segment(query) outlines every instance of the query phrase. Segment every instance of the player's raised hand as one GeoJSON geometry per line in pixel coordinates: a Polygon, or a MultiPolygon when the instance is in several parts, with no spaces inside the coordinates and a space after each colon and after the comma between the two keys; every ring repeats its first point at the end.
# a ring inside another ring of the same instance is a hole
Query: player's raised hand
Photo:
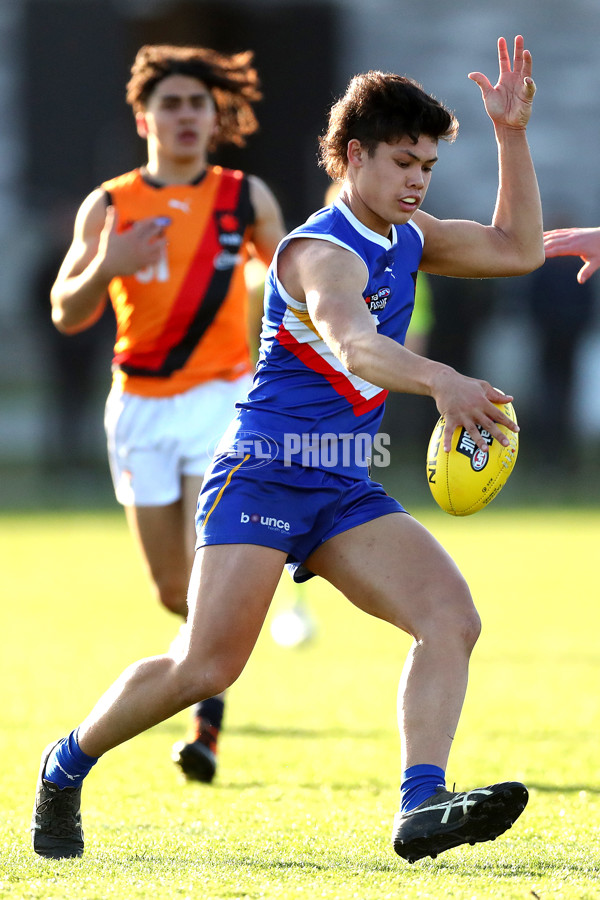
{"type": "Polygon", "coordinates": [[[496,125],[514,128],[525,128],[530,117],[533,98],[536,90],[535,84],[531,76],[532,68],[531,53],[525,49],[522,35],[516,35],[514,43],[514,56],[512,66],[506,41],[502,36],[498,41],[499,78],[495,86],[481,72],[472,72],[467,76],[479,85],[487,113],[496,125]]]}

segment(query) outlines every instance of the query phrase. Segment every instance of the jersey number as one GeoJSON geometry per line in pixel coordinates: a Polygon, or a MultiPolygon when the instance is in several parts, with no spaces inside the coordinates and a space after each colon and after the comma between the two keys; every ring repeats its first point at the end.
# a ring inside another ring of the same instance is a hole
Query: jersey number
{"type": "Polygon", "coordinates": [[[170,277],[170,273],[166,248],[161,249],[161,255],[157,263],[146,267],[144,269],[138,270],[135,274],[136,279],[142,284],[146,284],[152,281],[155,281],[163,283],[168,281],[170,277]]]}

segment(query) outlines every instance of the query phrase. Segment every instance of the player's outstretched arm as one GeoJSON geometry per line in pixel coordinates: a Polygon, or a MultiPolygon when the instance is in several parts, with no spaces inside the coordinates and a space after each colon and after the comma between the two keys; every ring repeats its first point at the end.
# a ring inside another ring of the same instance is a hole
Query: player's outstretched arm
{"type": "Polygon", "coordinates": [[[591,227],[589,228],[569,228],[552,230],[544,233],[544,250],[547,258],[562,256],[580,256],[584,264],[578,273],[577,280],[580,284],[585,283],[600,267],[600,227],[591,227]]]}
{"type": "Polygon", "coordinates": [[[414,220],[422,229],[426,237],[422,266],[425,271],[459,277],[498,277],[524,274],[540,266],[544,260],[542,234],[542,212],[538,185],[526,137],[526,127],[530,117],[535,88],[533,79],[531,54],[523,47],[523,39],[520,35],[515,38],[512,65],[505,38],[498,39],[499,78],[494,86],[482,72],[471,72],[468,77],[479,85],[485,109],[493,123],[498,150],[499,184],[495,209],[491,226],[462,220],[438,220],[420,211],[415,213],[414,220]]]}

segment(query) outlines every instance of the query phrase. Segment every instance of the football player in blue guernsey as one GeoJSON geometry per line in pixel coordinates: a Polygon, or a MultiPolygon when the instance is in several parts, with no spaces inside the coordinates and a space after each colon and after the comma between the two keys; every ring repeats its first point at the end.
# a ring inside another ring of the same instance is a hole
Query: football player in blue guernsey
{"type": "Polygon", "coordinates": [[[239,677],[254,647],[284,566],[291,565],[298,580],[315,574],[328,580],[359,608],[409,634],[414,639],[401,677],[398,706],[402,761],[400,807],[393,826],[393,849],[410,862],[462,844],[491,840],[512,826],[529,798],[524,784],[510,781],[454,793],[445,787],[445,769],[465,696],[469,658],[480,631],[480,621],[467,586],[455,564],[430,533],[369,477],[367,456],[386,450],[378,431],[388,390],[429,395],[446,418],[448,440],[457,426],[465,428],[479,447],[487,449],[478,425],[506,444],[498,425],[517,428],[495,405],[513,399],[488,384],[406,350],[403,344],[412,309],[417,271],[476,278],[520,275],[544,263],[540,198],[525,133],[535,91],[530,56],[517,36],[512,59],[503,37],[498,42],[500,76],[494,87],[482,72],[468,75],[481,89],[484,107],[493,124],[498,149],[499,187],[492,224],[437,219],[421,210],[437,158],[439,140],[453,140],[458,126],[452,114],[411,79],[375,71],[353,77],[345,95],[331,108],[328,130],[321,140],[321,160],[330,177],[342,182],[339,198],[281,241],[268,275],[260,356],[252,388],[218,449],[200,494],[197,517],[197,550],[189,588],[189,615],[183,634],[165,654],[137,661],[124,672],[69,738],[49,745],[42,757],[32,828],[35,851],[47,857],[80,856],[83,850],[80,810],[81,781],[102,754],[194,703],[223,691],[239,677]]]}

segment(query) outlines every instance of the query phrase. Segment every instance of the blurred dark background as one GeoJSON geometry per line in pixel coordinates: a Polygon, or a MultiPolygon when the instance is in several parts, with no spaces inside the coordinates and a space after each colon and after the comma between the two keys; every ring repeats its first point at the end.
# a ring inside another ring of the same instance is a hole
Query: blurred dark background
{"type": "MultiPolygon", "coordinates": [[[[217,161],[260,175],[276,193],[290,229],[321,205],[328,180],[316,164],[317,138],[325,126],[328,109],[354,73],[374,67],[411,75],[455,111],[462,125],[456,145],[443,147],[425,208],[436,215],[491,220],[497,183],[496,148],[477,87],[465,77],[477,69],[496,80],[496,37],[523,33],[533,56],[538,90],[529,135],[545,207],[546,227],[600,224],[600,166],[596,152],[600,130],[599,59],[600,5],[574,0],[568,6],[551,0],[525,7],[516,0],[507,0],[500,9],[485,8],[475,0],[404,2],[400,0],[316,0],[302,3],[284,0],[0,0],[0,506],[113,502],[101,418],[109,384],[113,322],[110,312],[87,333],[69,339],[59,335],[50,324],[48,291],[71,237],[74,214],[83,198],[102,181],[144,162],[144,143],[137,137],[124,96],[131,62],[142,43],[196,43],[229,52],[253,48],[265,98],[256,108],[261,128],[244,149],[220,150],[217,161]]],[[[497,502],[596,502],[600,467],[600,331],[598,317],[599,273],[586,289],[575,283],[579,260],[549,261],[540,271],[524,278],[478,282],[427,278],[427,323],[420,334],[423,352],[512,392],[522,428],[520,458],[510,487],[497,502]]],[[[429,502],[424,473],[425,448],[438,414],[431,399],[390,397],[384,428],[392,435],[393,467],[379,476],[401,497],[429,502]]]]}

